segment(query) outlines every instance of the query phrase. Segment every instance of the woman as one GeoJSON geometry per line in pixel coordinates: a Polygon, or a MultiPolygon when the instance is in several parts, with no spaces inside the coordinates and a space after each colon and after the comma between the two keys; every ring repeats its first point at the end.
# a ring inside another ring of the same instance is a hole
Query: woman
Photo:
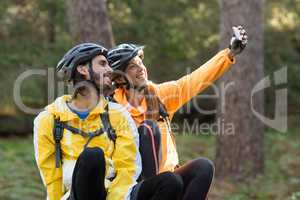
{"type": "Polygon", "coordinates": [[[184,185],[184,192],[183,199],[193,199],[202,200],[206,199],[213,177],[214,169],[212,162],[203,158],[198,158],[189,162],[182,166],[178,167],[178,157],[175,142],[170,127],[170,122],[175,112],[192,98],[202,91],[223,74],[225,73],[234,62],[235,55],[240,54],[247,44],[247,36],[243,27],[234,27],[234,35],[231,40],[229,49],[221,51],[206,63],[190,74],[181,78],[176,81],[165,82],[160,84],[156,84],[148,80],[147,70],[143,63],[143,47],[130,44],[122,44],[110,50],[108,54],[108,60],[114,71],[114,80],[117,88],[112,97],[114,101],[126,107],[134,120],[138,128],[140,136],[140,149],[143,169],[142,178],[150,177],[162,172],[169,171],[173,171],[182,177],[184,185]]]}

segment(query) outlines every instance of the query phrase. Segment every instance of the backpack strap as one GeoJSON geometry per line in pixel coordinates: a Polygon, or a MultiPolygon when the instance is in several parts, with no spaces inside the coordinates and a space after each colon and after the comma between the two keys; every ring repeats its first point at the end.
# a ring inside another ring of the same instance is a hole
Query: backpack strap
{"type": "Polygon", "coordinates": [[[110,102],[117,103],[117,102],[114,98],[114,96],[113,98],[114,92],[113,94],[106,96],[106,99],[110,102]]]}
{"type": "Polygon", "coordinates": [[[168,130],[171,135],[173,134],[171,134],[172,132],[171,125],[169,115],[166,108],[164,104],[159,100],[159,114],[165,122],[167,125],[168,130]]]}
{"type": "Polygon", "coordinates": [[[55,148],[55,158],[56,168],[57,168],[61,167],[62,155],[61,148],[61,144],[60,142],[63,137],[63,128],[62,124],[58,118],[54,119],[54,128],[53,132],[54,134],[55,148]]]}
{"type": "Polygon", "coordinates": [[[107,132],[107,134],[110,140],[111,140],[115,143],[117,137],[115,131],[112,127],[110,122],[109,115],[108,111],[109,109],[108,103],[105,107],[105,111],[101,114],[100,115],[101,120],[104,127],[103,127],[105,132],[107,132]]]}
{"type": "Polygon", "coordinates": [[[74,134],[76,134],[80,135],[85,138],[89,138],[86,144],[84,146],[84,150],[87,147],[90,142],[94,137],[102,135],[105,131],[103,128],[101,128],[93,132],[91,132],[87,133],[81,130],[74,127],[68,125],[64,123],[62,123],[62,126],[63,128],[68,130],[74,134]]]}
{"type": "Polygon", "coordinates": [[[159,100],[159,114],[161,117],[165,119],[169,117],[169,115],[164,104],[159,100]]]}
{"type": "Polygon", "coordinates": [[[87,142],[84,146],[85,149],[87,146],[94,137],[102,135],[105,131],[107,134],[109,139],[111,140],[115,143],[117,137],[115,131],[112,127],[110,122],[108,110],[108,104],[105,108],[105,109],[104,113],[100,114],[101,121],[103,125],[103,128],[101,128],[93,132],[91,132],[87,133],[81,130],[71,126],[63,122],[61,122],[57,117],[54,121],[54,128],[53,133],[55,144],[55,162],[56,168],[62,167],[61,166],[62,162],[61,141],[63,137],[63,132],[65,128],[74,134],[76,134],[83,136],[81,137],[89,138],[87,142]]]}

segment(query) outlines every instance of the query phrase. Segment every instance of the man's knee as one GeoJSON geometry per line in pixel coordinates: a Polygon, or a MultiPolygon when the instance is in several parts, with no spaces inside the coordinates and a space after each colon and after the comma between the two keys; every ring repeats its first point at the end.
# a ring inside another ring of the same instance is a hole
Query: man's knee
{"type": "Polygon", "coordinates": [[[172,189],[172,191],[176,192],[181,193],[183,189],[183,185],[184,186],[182,178],[178,175],[174,173],[170,172],[165,172],[159,175],[163,176],[162,177],[162,181],[163,179],[164,185],[165,185],[171,189],[172,189]]]}
{"type": "Polygon", "coordinates": [[[102,149],[97,147],[93,147],[95,148],[86,148],[81,154],[79,158],[81,160],[85,163],[89,163],[89,165],[98,166],[104,165],[102,164],[105,163],[105,157],[104,153],[102,149]]]}

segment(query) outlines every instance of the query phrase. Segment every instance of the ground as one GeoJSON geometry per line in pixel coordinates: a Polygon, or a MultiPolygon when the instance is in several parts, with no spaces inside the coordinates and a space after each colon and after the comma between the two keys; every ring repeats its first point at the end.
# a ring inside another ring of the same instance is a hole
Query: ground
{"type": "MultiPolygon", "coordinates": [[[[265,174],[248,183],[241,184],[228,180],[214,180],[213,186],[210,195],[210,200],[295,200],[300,199],[300,142],[298,134],[300,128],[296,128],[288,130],[288,133],[278,133],[268,129],[265,134],[266,146],[265,150],[266,164],[265,174]]],[[[0,138],[0,200],[38,200],[45,199],[45,192],[35,163],[32,140],[32,135],[25,138],[0,138]]],[[[184,135],[176,135],[177,145],[179,151],[181,163],[185,162],[200,155],[214,160],[214,148],[215,136],[186,134],[184,135]]]]}

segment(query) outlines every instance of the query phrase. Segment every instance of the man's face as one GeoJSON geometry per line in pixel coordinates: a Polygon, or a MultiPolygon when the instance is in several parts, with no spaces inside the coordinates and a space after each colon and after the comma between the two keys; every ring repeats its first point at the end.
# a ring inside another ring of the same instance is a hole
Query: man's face
{"type": "Polygon", "coordinates": [[[102,55],[97,55],[92,61],[92,65],[94,73],[94,78],[96,83],[100,89],[106,90],[111,88],[112,86],[111,76],[112,74],[112,70],[108,63],[107,59],[102,55]]]}
{"type": "Polygon", "coordinates": [[[139,54],[132,59],[131,59],[126,68],[125,72],[128,78],[133,85],[140,87],[146,85],[147,81],[147,72],[146,68],[143,63],[143,51],[141,50],[137,53],[139,54]]]}

